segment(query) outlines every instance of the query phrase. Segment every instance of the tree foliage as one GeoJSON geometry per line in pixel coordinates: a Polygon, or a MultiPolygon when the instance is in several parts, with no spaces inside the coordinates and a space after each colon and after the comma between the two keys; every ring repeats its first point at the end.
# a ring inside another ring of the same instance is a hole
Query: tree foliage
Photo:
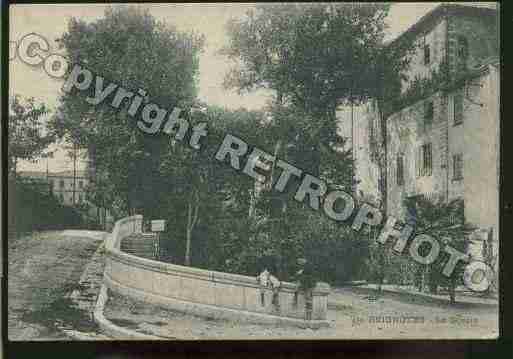
{"type": "Polygon", "coordinates": [[[50,112],[44,103],[37,104],[35,98],[30,98],[23,100],[21,96],[15,95],[10,100],[8,127],[8,171],[9,175],[15,175],[18,160],[24,160],[33,161],[48,154],[48,146],[55,140],[54,136],[46,131],[46,125],[44,121],[45,116],[50,112]]]}
{"type": "MultiPolygon", "coordinates": [[[[162,107],[171,110],[176,106],[187,109],[193,104],[197,91],[198,55],[203,43],[203,38],[196,34],[179,32],[174,28],[156,21],[148,12],[135,7],[116,7],[107,9],[103,18],[90,24],[76,19],[70,19],[67,31],[60,41],[73,64],[82,64],[97,75],[135,93],[140,89],[145,91],[148,99],[162,107]]],[[[94,154],[93,160],[99,180],[105,184],[95,187],[96,191],[109,191],[93,195],[101,202],[122,202],[125,213],[132,213],[135,208],[146,210],[150,215],[151,209],[156,207],[162,190],[158,172],[163,149],[169,140],[167,136],[147,136],[136,127],[136,119],[128,117],[125,103],[120,110],[110,107],[110,100],[94,106],[84,100],[94,92],[94,84],[89,91],[72,91],[62,96],[58,116],[54,117],[53,126],[56,133],[83,147],[88,148],[90,154],[94,154]]]]}
{"type": "Polygon", "coordinates": [[[8,217],[9,232],[15,232],[17,233],[42,230],[70,228],[79,228],[83,224],[83,217],[81,212],[75,208],[69,206],[63,205],[49,189],[47,183],[42,183],[24,178],[9,178],[8,217]]]}
{"type": "Polygon", "coordinates": [[[259,191],[253,179],[213,158],[226,133],[233,134],[248,143],[250,152],[255,146],[325,181],[331,189],[350,188],[352,184],[351,153],[343,149],[345,140],[338,134],[335,110],[339,104],[359,102],[376,95],[376,78],[383,75],[385,54],[383,38],[388,5],[311,4],[291,5],[260,5],[244,19],[229,23],[230,44],[224,51],[230,58],[238,60],[240,66],[227,77],[226,84],[242,91],[262,87],[276,91],[276,99],[264,111],[230,111],[199,103],[196,98],[196,81],[199,53],[204,38],[191,33],[182,33],[171,27],[156,22],[148,13],[132,8],[116,8],[107,10],[104,18],[89,24],[72,19],[61,41],[73,63],[80,63],[104,78],[134,92],[143,88],[152,101],[169,110],[178,105],[191,128],[206,121],[208,134],[201,141],[200,150],[189,147],[190,130],[182,141],[175,140],[164,134],[148,135],[141,133],[123,106],[118,112],[106,102],[93,107],[84,100],[91,92],[72,91],[62,97],[59,115],[54,117],[54,129],[57,134],[89,149],[95,163],[96,181],[91,197],[98,203],[121,204],[122,213],[142,213],[145,218],[162,218],[168,221],[167,231],[161,236],[171,261],[208,268],[254,274],[265,260],[274,261],[279,276],[284,279],[292,279],[298,257],[305,257],[318,268],[320,278],[331,282],[361,276],[368,247],[366,240],[358,241],[359,235],[294,201],[293,195],[299,184],[298,179],[292,179],[283,194],[268,191],[279,174],[273,165],[267,184],[259,191]],[[200,105],[203,111],[192,111],[200,105]]]}
{"type": "Polygon", "coordinates": [[[231,21],[227,26],[231,42],[224,51],[230,58],[238,60],[239,66],[233,68],[226,80],[226,85],[244,90],[262,87],[275,90],[296,106],[314,113],[320,113],[334,109],[340,103],[349,100],[353,101],[364,100],[370,96],[380,74],[376,72],[382,59],[385,24],[383,19],[388,15],[389,4],[355,4],[294,4],[258,5],[255,11],[249,11],[244,19],[231,21]]]}
{"type": "MultiPolygon", "coordinates": [[[[353,182],[351,152],[343,149],[345,141],[339,134],[335,110],[340,104],[359,103],[378,95],[376,85],[387,69],[387,75],[393,72],[391,68],[395,61],[383,61],[387,53],[383,44],[385,25],[383,21],[388,12],[388,5],[366,4],[289,4],[272,5],[258,5],[255,10],[248,12],[245,18],[231,21],[228,25],[230,43],[222,52],[237,63],[225,80],[225,87],[236,87],[241,92],[261,88],[274,90],[276,97],[267,110],[270,115],[268,125],[271,154],[325,181],[331,189],[351,189],[353,182]]],[[[277,259],[285,274],[290,275],[287,265],[295,256],[308,254],[307,247],[317,254],[310,259],[324,269],[319,269],[326,278],[330,277],[327,265],[335,265],[334,248],[344,247],[348,242],[343,239],[350,235],[318,218],[321,214],[310,216],[304,215],[310,211],[303,205],[294,202],[293,195],[299,184],[299,180],[293,180],[283,194],[264,191],[259,200],[259,213],[267,222],[266,230],[258,235],[277,259]],[[340,243],[323,242],[323,237],[332,238],[340,235],[340,243]],[[319,243],[331,243],[325,246],[319,243]]],[[[273,171],[270,182],[279,175],[273,171]]],[[[344,259],[348,254],[339,253],[344,259]]],[[[358,248],[356,242],[350,242],[358,248]]]]}
{"type": "MultiPolygon", "coordinates": [[[[226,134],[242,137],[250,146],[258,143],[257,137],[262,139],[260,125],[263,113],[240,110],[234,112],[214,107],[206,107],[206,113],[196,112],[189,119],[191,128],[200,123],[207,123],[207,134],[200,142],[200,149],[190,148],[188,136],[180,143],[169,142],[159,170],[168,190],[166,198],[160,198],[158,213],[165,211],[170,221],[175,224],[173,231],[169,235],[176,235],[177,229],[179,233],[185,233],[185,264],[191,264],[191,251],[201,255],[201,247],[209,247],[211,256],[222,255],[215,249],[215,243],[207,243],[203,240],[192,240],[193,236],[198,238],[198,233],[212,241],[218,236],[217,221],[226,221],[226,213],[230,212],[237,216],[247,217],[254,183],[251,178],[230,168],[228,164],[222,163],[215,159],[215,155],[226,134]],[[193,244],[196,250],[190,249],[193,244]]],[[[203,261],[197,257],[196,263],[203,261]]]]}
{"type": "MultiPolygon", "coordinates": [[[[415,200],[416,212],[416,234],[426,234],[431,236],[439,242],[441,247],[448,245],[462,253],[467,253],[469,242],[469,236],[476,228],[465,221],[463,200],[457,199],[447,202],[437,198],[431,199],[420,197],[415,200]]],[[[463,263],[460,261],[450,277],[446,277],[442,273],[445,263],[449,259],[449,255],[442,250],[436,261],[428,266],[417,264],[417,278],[427,275],[427,281],[431,292],[437,293],[439,285],[448,288],[451,303],[455,303],[455,290],[456,286],[462,283],[463,263]]],[[[426,255],[425,251],[429,249],[424,247],[424,254],[421,246],[420,251],[421,255],[426,255]]]]}

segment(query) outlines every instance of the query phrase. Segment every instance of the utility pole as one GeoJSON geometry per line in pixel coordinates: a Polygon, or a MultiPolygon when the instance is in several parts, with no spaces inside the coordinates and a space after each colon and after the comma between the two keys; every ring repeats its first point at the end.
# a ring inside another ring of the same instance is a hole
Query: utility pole
{"type": "Polygon", "coordinates": [[[351,165],[351,190],[353,194],[356,194],[355,171],[355,153],[354,128],[354,108],[353,93],[354,83],[352,78],[351,80],[350,96],[351,126],[351,160],[352,158],[351,165]]]}
{"type": "Polygon", "coordinates": [[[351,96],[351,155],[352,161],[351,166],[352,174],[351,183],[351,187],[354,195],[355,192],[356,194],[355,172],[355,152],[354,131],[354,109],[353,100],[351,96]]]}
{"type": "Polygon", "coordinates": [[[49,166],[48,161],[49,163],[49,159],[50,158],[46,157],[46,182],[48,186],[49,193],[52,194],[52,188],[49,181],[49,166]]]}

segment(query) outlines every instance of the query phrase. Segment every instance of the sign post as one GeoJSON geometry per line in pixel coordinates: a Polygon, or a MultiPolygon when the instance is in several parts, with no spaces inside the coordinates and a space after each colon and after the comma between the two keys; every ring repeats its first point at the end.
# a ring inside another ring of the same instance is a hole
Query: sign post
{"type": "Polygon", "coordinates": [[[159,258],[160,260],[160,232],[163,232],[165,229],[166,221],[164,220],[152,220],[151,223],[151,231],[156,233],[156,238],[154,246],[154,258],[158,260],[159,258]]]}

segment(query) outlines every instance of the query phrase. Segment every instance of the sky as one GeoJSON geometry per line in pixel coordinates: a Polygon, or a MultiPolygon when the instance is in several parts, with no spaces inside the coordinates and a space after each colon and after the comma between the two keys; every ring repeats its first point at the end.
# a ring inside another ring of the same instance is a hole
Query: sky
{"type": "MultiPolygon", "coordinates": [[[[174,4],[141,4],[136,6],[148,8],[151,14],[157,19],[176,26],[178,30],[187,31],[193,30],[204,34],[206,38],[205,51],[200,55],[199,98],[209,104],[235,109],[241,107],[249,109],[260,109],[265,103],[268,97],[264,90],[245,95],[239,95],[234,91],[223,89],[222,82],[225,74],[232,64],[218,54],[218,50],[227,44],[228,38],[225,32],[225,25],[230,18],[243,16],[246,11],[255,5],[247,3],[213,4],[194,3],[190,4],[174,4]]],[[[49,40],[52,50],[57,50],[57,44],[53,41],[61,36],[66,30],[69,19],[75,17],[88,22],[93,22],[102,17],[108,4],[25,4],[10,6],[10,41],[18,41],[26,34],[34,32],[49,40]]],[[[16,58],[10,61],[9,71],[10,81],[10,95],[17,94],[28,97],[33,97],[53,108],[57,106],[62,80],[51,79],[40,67],[30,67],[16,58]]],[[[389,27],[387,37],[394,38],[404,31],[421,17],[440,3],[399,3],[392,5],[387,21],[389,27]]],[[[65,151],[56,151],[54,159],[42,160],[35,164],[23,162],[19,170],[36,170],[45,171],[48,164],[49,171],[59,171],[69,169],[72,162],[66,159],[65,151]]],[[[84,163],[79,163],[79,168],[84,168],[84,163]]],[[[59,144],[54,148],[60,148],[59,144]]]]}

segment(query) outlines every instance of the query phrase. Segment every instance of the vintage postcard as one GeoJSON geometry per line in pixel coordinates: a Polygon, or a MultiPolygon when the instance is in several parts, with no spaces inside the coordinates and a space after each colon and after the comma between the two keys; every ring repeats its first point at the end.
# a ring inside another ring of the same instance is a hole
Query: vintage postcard
{"type": "Polygon", "coordinates": [[[14,4],[9,5],[9,75],[7,179],[8,192],[7,303],[8,341],[303,339],[488,339],[499,337],[499,296],[500,60],[498,3],[334,3],[14,4]]]}

